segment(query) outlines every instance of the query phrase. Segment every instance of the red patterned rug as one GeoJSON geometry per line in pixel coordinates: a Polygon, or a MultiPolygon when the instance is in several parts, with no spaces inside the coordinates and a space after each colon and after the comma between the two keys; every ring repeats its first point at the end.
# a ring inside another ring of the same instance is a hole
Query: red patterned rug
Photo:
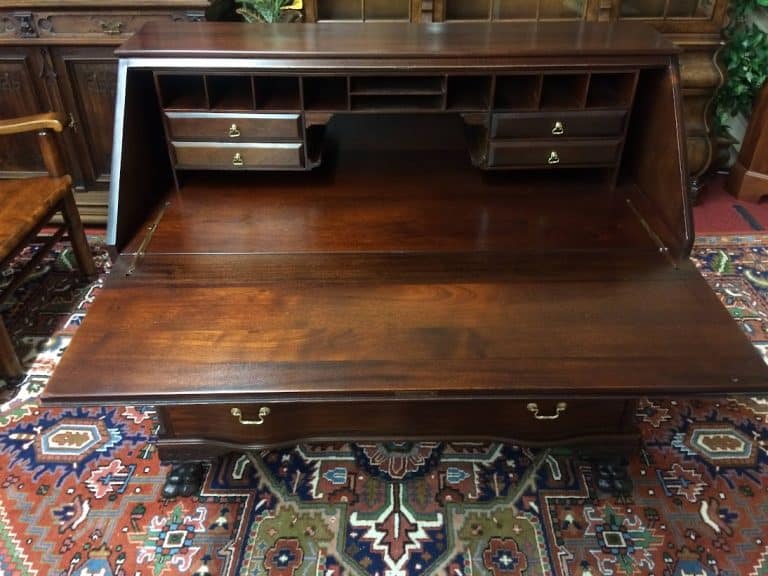
{"type": "MultiPolygon", "coordinates": [[[[169,467],[160,463],[154,451],[155,413],[149,405],[55,410],[41,409],[37,398],[101,285],[81,285],[71,271],[70,254],[61,250],[20,292],[3,315],[23,347],[29,373],[15,399],[0,408],[0,575],[190,575],[422,575],[654,575],[755,576],[768,575],[768,398],[735,397],[709,401],[643,400],[639,414],[644,438],[644,449],[628,460],[589,461],[564,450],[532,450],[497,443],[363,443],[315,444],[224,458],[208,470],[200,496],[163,501],[159,494],[169,467]]],[[[702,273],[758,348],[768,350],[768,238],[758,237],[701,238],[694,253],[702,273]]],[[[97,241],[93,249],[103,270],[109,266],[105,250],[97,241]]]]}

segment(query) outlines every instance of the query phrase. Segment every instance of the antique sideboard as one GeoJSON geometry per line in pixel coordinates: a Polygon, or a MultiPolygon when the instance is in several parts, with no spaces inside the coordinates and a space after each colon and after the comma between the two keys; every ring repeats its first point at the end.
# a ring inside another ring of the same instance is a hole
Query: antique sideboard
{"type": "Polygon", "coordinates": [[[221,23],[149,24],[121,47],[108,237],[121,256],[43,394],[45,404],[155,404],[162,424],[157,447],[165,460],[200,460],[228,451],[312,440],[376,438],[501,438],[534,445],[562,444],[626,448],[636,446],[635,401],[646,394],[687,396],[766,390],[768,369],[688,259],[693,239],[676,48],[648,25],[620,23],[480,23],[452,25],[391,23],[248,27],[221,23]]]}

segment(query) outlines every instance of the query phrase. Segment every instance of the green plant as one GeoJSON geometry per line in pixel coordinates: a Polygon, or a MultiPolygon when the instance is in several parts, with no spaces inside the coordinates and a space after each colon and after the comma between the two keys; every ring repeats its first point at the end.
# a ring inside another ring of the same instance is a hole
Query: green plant
{"type": "Polygon", "coordinates": [[[291,0],[239,0],[236,2],[242,6],[235,11],[239,14],[248,22],[261,22],[274,23],[279,21],[281,17],[283,7],[289,4],[291,0]]]}
{"type": "Polygon", "coordinates": [[[715,100],[717,124],[721,131],[729,120],[740,113],[749,116],[757,92],[768,77],[768,34],[759,28],[751,19],[753,15],[768,6],[768,0],[732,0],[730,10],[731,22],[724,32],[726,43],[721,55],[725,67],[726,79],[715,100]]]}

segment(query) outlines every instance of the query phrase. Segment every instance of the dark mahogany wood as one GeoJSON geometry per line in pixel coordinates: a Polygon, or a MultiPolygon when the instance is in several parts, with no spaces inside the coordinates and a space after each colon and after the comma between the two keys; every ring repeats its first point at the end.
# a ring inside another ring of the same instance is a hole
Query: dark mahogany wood
{"type": "Polygon", "coordinates": [[[605,110],[601,111],[581,112],[564,111],[552,112],[517,113],[498,113],[493,115],[491,136],[497,138],[536,138],[551,139],[555,136],[559,138],[607,136],[618,137],[623,134],[627,114],[627,110],[605,110]]]}
{"type": "Polygon", "coordinates": [[[477,22],[441,27],[430,25],[394,23],[321,23],[304,26],[281,26],[259,25],[245,27],[221,22],[168,24],[150,22],[115,51],[119,57],[211,57],[272,58],[299,57],[309,59],[327,58],[342,59],[361,57],[388,59],[401,58],[430,59],[475,62],[487,58],[517,58],[534,56],[615,57],[677,53],[678,49],[649,26],[621,22],[609,24],[561,22],[533,23],[495,23],[477,22]]]}
{"type": "Polygon", "coordinates": [[[649,28],[630,24],[474,24],[441,27],[400,24],[239,27],[217,24],[145,28],[118,51],[127,67],[121,166],[114,227],[121,257],[43,394],[48,404],[157,404],[162,426],[158,446],[164,458],[201,459],[231,450],[311,440],[399,437],[497,439],[541,443],[638,446],[633,416],[636,398],[647,395],[690,395],[764,391],[768,369],[688,259],[693,235],[688,204],[676,50],[649,28]],[[287,167],[268,155],[253,166],[231,166],[238,146],[277,151],[280,142],[302,150],[287,167]],[[253,114],[293,114],[289,124],[275,118],[252,124],[253,114]],[[179,185],[169,193],[167,182],[176,169],[179,185]],[[182,148],[198,150],[184,160],[182,148]],[[255,171],[200,170],[216,167],[255,171]]]}
{"type": "Polygon", "coordinates": [[[301,116],[295,113],[289,114],[223,114],[170,112],[166,114],[169,137],[174,140],[206,140],[226,138],[231,142],[245,142],[264,139],[301,139],[303,136],[301,128],[301,116]]]}
{"type": "Polygon", "coordinates": [[[615,163],[618,153],[619,141],[610,139],[597,141],[591,140],[574,142],[573,140],[556,140],[550,139],[533,143],[529,141],[494,141],[490,143],[488,164],[492,166],[509,167],[513,166],[545,168],[571,165],[590,166],[598,166],[602,165],[611,166],[615,163]]]}

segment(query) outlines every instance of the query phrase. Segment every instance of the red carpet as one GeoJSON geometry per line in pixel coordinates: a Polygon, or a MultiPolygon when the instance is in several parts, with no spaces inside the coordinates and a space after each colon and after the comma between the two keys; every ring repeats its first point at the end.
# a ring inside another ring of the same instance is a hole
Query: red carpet
{"type": "Polygon", "coordinates": [[[697,236],[708,236],[718,234],[745,234],[764,233],[768,232],[768,198],[764,199],[759,204],[738,201],[726,191],[724,187],[726,176],[722,175],[713,175],[706,183],[700,192],[698,204],[694,208],[694,225],[697,236]]]}

